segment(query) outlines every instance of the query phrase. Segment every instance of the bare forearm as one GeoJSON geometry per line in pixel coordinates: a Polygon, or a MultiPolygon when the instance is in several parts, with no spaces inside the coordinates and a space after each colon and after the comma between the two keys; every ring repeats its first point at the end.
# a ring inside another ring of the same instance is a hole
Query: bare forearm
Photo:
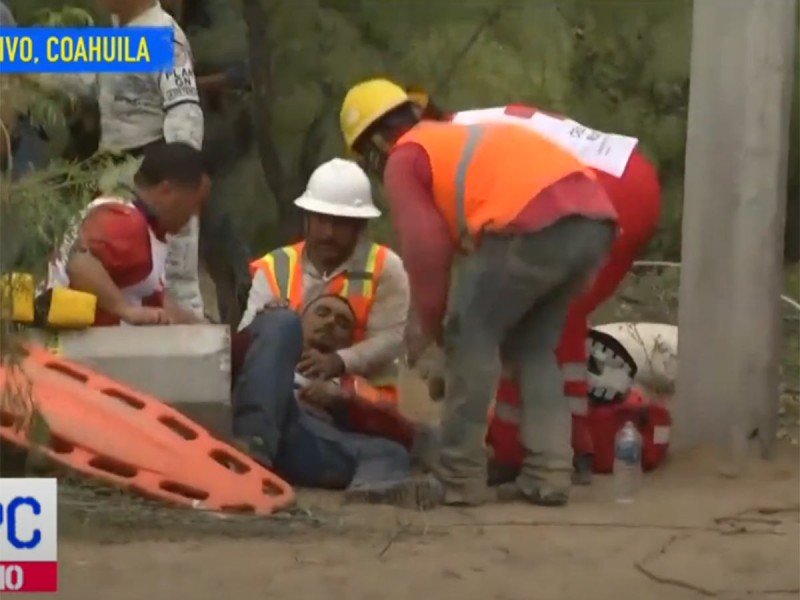
{"type": "Polygon", "coordinates": [[[123,294],[111,278],[102,263],[87,251],[77,251],[70,257],[66,268],[72,288],[92,294],[97,297],[98,307],[117,316],[121,315],[127,302],[123,294]]]}

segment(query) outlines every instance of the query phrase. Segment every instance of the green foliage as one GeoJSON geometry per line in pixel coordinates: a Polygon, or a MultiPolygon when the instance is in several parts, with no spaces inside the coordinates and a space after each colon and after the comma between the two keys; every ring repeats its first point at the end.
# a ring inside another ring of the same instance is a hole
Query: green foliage
{"type": "Polygon", "coordinates": [[[42,26],[57,27],[57,26],[72,27],[90,26],[94,24],[94,19],[90,13],[84,9],[72,7],[67,7],[57,11],[47,9],[43,9],[34,14],[33,18],[35,23],[42,26]]]}
{"type": "MultiPolygon", "coordinates": [[[[282,166],[298,180],[297,157],[310,124],[322,113],[324,120],[324,136],[315,153],[317,163],[342,152],[335,112],[348,86],[367,77],[386,76],[401,82],[428,87],[446,108],[462,109],[522,102],[565,113],[593,127],[638,136],[644,150],[658,166],[664,192],[664,207],[660,233],[649,250],[653,257],[674,259],[679,256],[686,120],[688,101],[692,2],[688,0],[653,0],[639,4],[614,0],[564,0],[546,3],[517,0],[474,0],[464,3],[411,0],[310,0],[289,5],[271,0],[259,0],[268,18],[274,56],[271,91],[277,96],[272,109],[276,125],[269,135],[280,149],[282,166]],[[474,37],[466,54],[464,45],[474,37]]],[[[789,198],[797,199],[798,160],[790,162],[795,190],[789,198]]],[[[257,246],[271,244],[263,237],[256,239],[257,246]]],[[[378,224],[381,235],[388,235],[388,227],[378,224]]],[[[798,137],[794,136],[793,150],[796,154],[798,137]]]]}
{"type": "MultiPolygon", "coordinates": [[[[212,27],[187,27],[197,64],[220,64],[249,54],[256,81],[264,84],[266,97],[256,95],[254,110],[261,147],[218,183],[234,208],[237,218],[256,252],[273,246],[283,237],[281,221],[314,166],[344,152],[338,128],[338,107],[348,87],[364,78],[381,76],[429,88],[444,107],[458,110],[520,101],[569,115],[591,127],[635,135],[659,168],[664,192],[664,208],[660,234],[649,249],[652,257],[675,258],[679,255],[692,7],[692,0],[653,0],[637,3],[614,0],[561,0],[543,3],[520,0],[473,0],[465,3],[423,0],[306,0],[288,3],[276,0],[204,0],[212,27]],[[262,19],[243,18],[251,6],[256,6],[262,19]],[[264,139],[272,151],[264,153],[264,139]]],[[[55,0],[10,0],[20,22],[30,22],[46,8],[57,6],[55,0]]],[[[790,198],[799,198],[798,136],[794,134],[790,167],[790,198]]],[[[94,0],[76,0],[69,5],[86,10],[101,24],[108,17],[97,13],[94,0]]],[[[382,221],[373,225],[383,239],[391,239],[388,225],[382,221]]],[[[798,220],[797,201],[790,204],[789,223],[798,220]]],[[[793,103],[797,115],[800,96],[793,103]]]]}
{"type": "Polygon", "coordinates": [[[103,15],[97,11],[97,2],[93,0],[70,0],[67,7],[63,2],[58,2],[51,0],[4,0],[5,4],[10,8],[17,22],[21,25],[68,26],[78,26],[97,23],[95,24],[102,25],[109,22],[108,16],[103,15]]]}

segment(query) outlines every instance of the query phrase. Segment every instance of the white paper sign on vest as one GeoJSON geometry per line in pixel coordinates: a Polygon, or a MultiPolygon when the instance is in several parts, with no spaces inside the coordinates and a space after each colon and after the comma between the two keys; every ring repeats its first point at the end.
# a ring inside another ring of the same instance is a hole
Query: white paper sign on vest
{"type": "Polygon", "coordinates": [[[562,120],[538,112],[529,120],[533,129],[564,148],[570,151],[588,166],[605,172],[618,177],[622,175],[632,154],[638,143],[636,138],[603,132],[589,128],[575,121],[568,119],[562,120]]]}
{"type": "Polygon", "coordinates": [[[530,117],[522,117],[507,113],[505,107],[488,108],[458,112],[453,118],[453,122],[461,124],[498,123],[520,125],[538,133],[573,154],[588,166],[617,177],[622,175],[638,142],[637,138],[616,134],[607,133],[589,128],[573,120],[553,117],[538,111],[530,117]]]}

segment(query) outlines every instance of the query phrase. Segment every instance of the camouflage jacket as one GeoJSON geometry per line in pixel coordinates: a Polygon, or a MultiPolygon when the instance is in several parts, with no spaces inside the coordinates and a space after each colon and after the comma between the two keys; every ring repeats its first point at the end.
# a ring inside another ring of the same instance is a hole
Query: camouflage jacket
{"type": "Polygon", "coordinates": [[[117,153],[141,147],[161,138],[169,142],[182,141],[200,149],[203,141],[204,125],[195,78],[191,49],[184,32],[168,13],[156,1],[152,7],[124,26],[173,26],[176,58],[173,69],[156,73],[103,73],[78,76],[59,76],[52,83],[63,91],[83,96],[91,95],[96,98],[99,106],[101,127],[100,150],[117,153]]]}

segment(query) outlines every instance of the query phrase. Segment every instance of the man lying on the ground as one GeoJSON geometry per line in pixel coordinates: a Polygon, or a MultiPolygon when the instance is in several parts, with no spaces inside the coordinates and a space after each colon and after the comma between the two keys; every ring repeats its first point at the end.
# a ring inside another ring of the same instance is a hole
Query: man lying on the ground
{"type": "MultiPolygon", "coordinates": [[[[333,159],[317,168],[309,180],[306,192],[294,202],[305,214],[305,242],[276,249],[251,264],[253,276],[247,308],[234,341],[234,370],[242,372],[234,377],[234,432],[240,439],[263,436],[263,405],[278,387],[283,394],[284,384],[277,384],[266,371],[281,335],[294,335],[292,326],[281,322],[283,313],[263,309],[279,300],[298,314],[310,300],[325,294],[345,295],[353,308],[356,318],[352,343],[335,351],[322,351],[308,346],[296,369],[308,379],[329,379],[348,374],[361,376],[396,399],[397,360],[401,354],[409,301],[408,281],[402,262],[392,250],[369,240],[367,221],[381,214],[373,203],[369,179],[355,162],[333,159]]],[[[350,412],[353,429],[368,430],[359,412],[350,412]]],[[[403,434],[388,430],[375,433],[396,439],[403,434]]]]}
{"type": "Polygon", "coordinates": [[[135,176],[134,200],[130,202],[114,197],[101,197],[91,202],[80,216],[77,224],[66,237],[56,259],[49,264],[48,288],[65,287],[90,293],[98,298],[94,326],[197,323],[202,321],[170,300],[165,293],[165,277],[168,235],[180,231],[201,208],[210,191],[210,180],[200,152],[185,143],[155,143],[145,151],[143,160],[135,176]]]}
{"type": "MultiPolygon", "coordinates": [[[[272,303],[261,311],[272,334],[256,340],[260,358],[258,376],[264,384],[258,419],[252,422],[258,429],[241,443],[251,455],[294,485],[346,490],[352,495],[363,494],[400,480],[409,474],[411,456],[401,443],[408,440],[393,440],[352,430],[351,413],[360,411],[394,423],[394,429],[404,431],[409,439],[414,437],[414,426],[397,413],[393,399],[382,403],[380,393],[359,376],[345,375],[339,378],[306,378],[297,372],[306,351],[333,352],[352,344],[357,324],[356,314],[346,298],[331,294],[318,297],[306,306],[301,316],[278,302],[272,303]]],[[[247,416],[234,397],[234,408],[242,419],[247,416]]],[[[242,377],[253,377],[256,372],[248,370],[242,377]]],[[[423,429],[417,439],[423,441],[423,429]]]]}

